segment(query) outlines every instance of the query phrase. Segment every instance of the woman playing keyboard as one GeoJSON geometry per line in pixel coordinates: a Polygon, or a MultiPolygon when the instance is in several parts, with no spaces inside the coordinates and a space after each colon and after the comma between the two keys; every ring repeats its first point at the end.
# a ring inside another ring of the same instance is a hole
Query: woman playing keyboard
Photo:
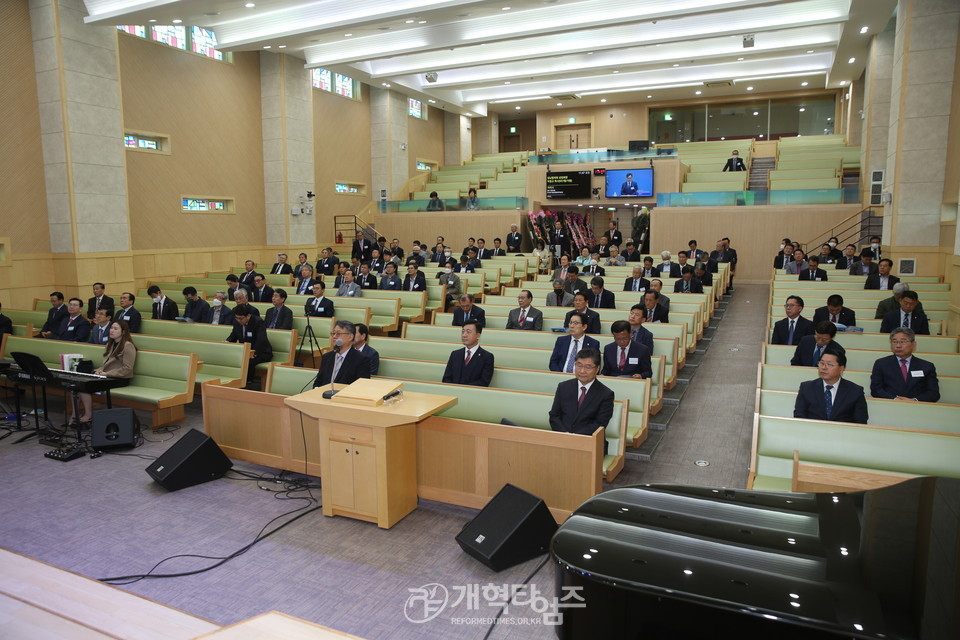
{"type": "MultiPolygon", "coordinates": [[[[127,322],[120,320],[113,320],[109,326],[109,339],[105,348],[103,363],[94,373],[114,378],[133,378],[137,350],[131,339],[131,335],[127,322]]],[[[80,418],[80,423],[89,423],[92,419],[93,406],[91,393],[77,393],[83,407],[83,414],[80,418]]]]}

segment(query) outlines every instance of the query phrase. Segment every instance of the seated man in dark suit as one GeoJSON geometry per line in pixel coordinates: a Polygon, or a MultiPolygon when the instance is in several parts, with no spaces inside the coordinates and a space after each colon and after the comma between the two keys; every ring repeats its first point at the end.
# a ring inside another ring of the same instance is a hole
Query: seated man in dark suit
{"type": "Polygon", "coordinates": [[[461,341],[464,346],[463,350],[457,349],[450,354],[442,379],[444,384],[459,384],[489,387],[494,371],[494,356],[480,347],[478,343],[483,327],[474,319],[465,321],[462,325],[461,341]]]}
{"type": "Polygon", "coordinates": [[[577,353],[584,349],[593,349],[599,352],[600,346],[599,341],[586,334],[587,318],[583,312],[574,311],[569,314],[566,323],[568,334],[557,338],[549,363],[550,371],[573,373],[577,353]]]}
{"type": "Polygon", "coordinates": [[[917,310],[918,296],[915,291],[904,291],[900,298],[900,309],[888,312],[883,318],[880,329],[881,333],[889,333],[899,327],[911,328],[916,335],[930,335],[929,320],[924,312],[917,310]]]}
{"type": "Polygon", "coordinates": [[[68,315],[63,318],[59,327],[52,337],[59,340],[77,342],[87,342],[91,331],[91,323],[82,315],[83,307],[83,302],[78,298],[72,298],[68,301],[67,308],[68,315]]]}
{"type": "Polygon", "coordinates": [[[109,309],[113,311],[115,307],[113,298],[105,294],[105,284],[98,282],[93,284],[93,290],[94,296],[89,299],[87,310],[87,318],[93,319],[98,309],[109,309]]]}
{"type": "Polygon", "coordinates": [[[409,262],[407,266],[407,274],[404,278],[403,283],[402,290],[407,291],[412,291],[421,292],[426,291],[426,282],[424,274],[419,271],[419,265],[415,262],[409,262]]]}
{"type": "Polygon", "coordinates": [[[798,345],[800,340],[804,336],[812,334],[814,330],[814,323],[801,315],[804,307],[803,299],[798,296],[789,296],[784,305],[787,317],[775,323],[770,344],[798,345]]]}
{"type": "Polygon", "coordinates": [[[574,296],[566,291],[564,281],[557,279],[553,283],[553,289],[552,293],[548,293],[545,298],[545,305],[559,307],[572,307],[574,296]]]}
{"type": "Polygon", "coordinates": [[[272,300],[273,307],[266,311],[265,322],[268,329],[292,330],[293,326],[293,311],[284,305],[287,298],[287,294],[285,290],[281,288],[274,289],[272,300]]]}
{"type": "Polygon", "coordinates": [[[243,286],[249,290],[252,290],[254,286],[254,279],[256,275],[260,275],[255,270],[255,262],[252,260],[246,260],[243,273],[238,276],[238,280],[241,286],[243,286]]]}
{"type": "Polygon", "coordinates": [[[324,386],[332,383],[348,385],[362,378],[371,378],[369,359],[353,348],[356,332],[356,328],[353,323],[341,320],[336,322],[330,335],[332,350],[324,354],[321,361],[320,369],[314,383],[314,388],[324,386]]]}
{"type": "Polygon", "coordinates": [[[604,280],[601,276],[596,276],[591,279],[591,291],[588,295],[588,303],[593,308],[605,308],[612,309],[616,308],[615,297],[614,293],[604,288],[604,280]]]}
{"type": "Polygon", "coordinates": [[[268,285],[265,278],[262,274],[257,274],[254,278],[254,288],[251,292],[252,301],[259,303],[268,303],[272,300],[274,291],[273,288],[268,285]]]}
{"type": "Polygon", "coordinates": [[[873,252],[868,248],[861,250],[860,257],[860,261],[853,264],[853,265],[849,270],[850,275],[862,275],[867,276],[877,274],[879,273],[879,269],[876,263],[873,262],[873,252]]]}
{"type": "Polygon", "coordinates": [[[304,315],[312,317],[334,317],[334,303],[332,299],[324,298],[325,285],[322,280],[317,280],[313,286],[313,297],[306,302],[304,306],[304,315]]]}
{"type": "MultiPolygon", "coordinates": [[[[12,319],[0,313],[0,340],[4,334],[12,334],[13,332],[12,319]]],[[[0,305],[0,309],[2,309],[2,305],[0,305]]]]}
{"type": "Polygon", "coordinates": [[[313,273],[313,266],[308,261],[308,257],[306,253],[302,252],[298,255],[298,262],[292,266],[292,273],[295,279],[299,280],[302,279],[302,268],[306,266],[310,267],[310,272],[313,273]]]}
{"type": "Polygon", "coordinates": [[[624,258],[625,262],[641,262],[643,257],[641,253],[635,249],[635,243],[631,240],[626,243],[625,248],[620,254],[624,258]]]}
{"type": "Polygon", "coordinates": [[[646,321],[653,323],[669,323],[669,313],[660,303],[660,293],[654,289],[650,289],[644,293],[643,299],[646,312],[646,321]]]}
{"type": "Polygon", "coordinates": [[[878,272],[868,276],[865,282],[864,289],[883,290],[891,290],[901,280],[897,276],[889,275],[893,265],[892,260],[886,258],[879,261],[878,266],[878,272]]]}
{"type": "Polygon", "coordinates": [[[599,334],[601,331],[600,318],[598,313],[587,306],[587,294],[581,292],[574,295],[573,309],[565,314],[564,327],[568,329],[571,318],[577,313],[582,314],[585,318],[585,331],[588,333],[599,334]]]}
{"type": "Polygon", "coordinates": [[[380,358],[378,352],[369,345],[369,328],[364,323],[355,323],[355,330],[353,348],[359,353],[370,361],[370,373],[373,377],[378,374],[380,358]]]}
{"type": "Polygon", "coordinates": [[[233,311],[226,303],[226,292],[222,291],[217,291],[214,296],[212,303],[204,320],[205,323],[219,325],[232,325],[234,318],[233,311]]]}
{"type": "Polygon", "coordinates": [[[471,294],[462,294],[458,301],[459,305],[454,311],[453,315],[452,326],[464,326],[466,322],[474,320],[481,329],[485,328],[485,313],[483,309],[473,304],[473,298],[471,294]]]}
{"type": "Polygon", "coordinates": [[[255,377],[257,364],[268,362],[273,358],[272,347],[267,337],[265,324],[259,316],[252,313],[253,309],[249,304],[243,303],[237,305],[234,309],[234,321],[231,333],[226,339],[227,342],[238,343],[249,343],[253,352],[249,362],[247,376],[247,385],[251,384],[255,377]]]}
{"type": "Polygon", "coordinates": [[[871,375],[871,397],[912,401],[937,402],[940,398],[939,385],[934,363],[912,356],[916,347],[915,332],[907,328],[895,328],[890,335],[892,355],[880,358],[875,361],[871,375]]]}
{"type": "Polygon", "coordinates": [[[179,316],[179,309],[176,303],[165,296],[161,290],[157,285],[151,285],[147,292],[153,302],[151,319],[174,320],[179,316]]]}
{"type": "Polygon", "coordinates": [[[642,268],[639,266],[634,266],[632,276],[625,279],[623,291],[632,291],[641,294],[650,288],[650,281],[642,277],[642,268]]]}
{"type": "Polygon", "coordinates": [[[249,297],[249,292],[253,285],[251,284],[249,288],[241,284],[239,278],[234,274],[228,274],[225,279],[227,286],[228,299],[231,301],[235,301],[237,291],[242,289],[248,292],[248,299],[249,297]]]}
{"type": "Polygon", "coordinates": [[[186,286],[182,292],[187,301],[183,315],[189,322],[204,322],[209,310],[209,304],[199,296],[195,287],[191,286],[186,286]]]}
{"type": "Polygon", "coordinates": [[[53,291],[49,296],[51,308],[48,312],[48,316],[37,337],[56,339],[56,335],[59,331],[62,320],[68,316],[68,312],[67,305],[64,304],[64,293],[57,291],[53,291]]]}
{"type": "Polygon", "coordinates": [[[361,290],[366,289],[378,289],[379,283],[376,276],[370,272],[370,261],[365,261],[361,263],[359,276],[354,281],[360,286],[361,290]]]}
{"type": "Polygon", "coordinates": [[[284,252],[277,255],[277,262],[271,267],[270,274],[285,275],[292,274],[293,272],[291,265],[287,263],[288,257],[284,252]]]}
{"type": "Polygon", "coordinates": [[[835,269],[839,270],[850,271],[859,260],[859,256],[856,253],[856,246],[852,244],[848,244],[844,249],[843,254],[836,260],[835,269]]]}
{"type": "Polygon", "coordinates": [[[120,308],[115,311],[114,319],[126,322],[131,333],[140,333],[141,325],[142,320],[140,312],[134,307],[135,297],[132,293],[125,292],[120,295],[120,308]]]}
{"type": "Polygon", "coordinates": [[[846,353],[841,345],[834,341],[837,331],[836,325],[829,321],[825,320],[815,324],[815,332],[811,335],[804,336],[800,341],[791,360],[791,366],[818,366],[820,356],[829,349],[838,353],[846,353]]]}
{"type": "Polygon", "coordinates": [[[693,267],[689,265],[685,265],[681,271],[681,279],[677,280],[674,285],[674,293],[703,293],[703,287],[699,279],[694,278],[694,271],[693,267]]]}
{"type": "Polygon", "coordinates": [[[603,354],[603,366],[600,375],[646,379],[652,377],[651,352],[646,346],[631,340],[630,324],[626,321],[620,320],[613,323],[611,329],[615,341],[605,346],[603,354]]]}
{"type": "Polygon", "coordinates": [[[113,309],[104,308],[100,308],[96,313],[93,320],[89,337],[86,342],[102,346],[106,345],[109,340],[109,328],[113,318],[113,309]]]}
{"type": "Polygon", "coordinates": [[[831,294],[827,300],[827,305],[816,309],[813,318],[813,322],[816,327],[820,322],[826,321],[847,326],[856,326],[856,315],[853,310],[843,306],[844,302],[843,297],[838,294],[831,294]]]}
{"type": "Polygon", "coordinates": [[[605,429],[613,415],[614,393],[597,379],[600,368],[600,353],[595,349],[582,349],[576,356],[575,373],[576,377],[558,384],[553,404],[549,413],[551,428],[555,431],[591,435],[599,428],[605,429]]]}
{"type": "Polygon", "coordinates": [[[708,271],[707,266],[704,262],[697,262],[694,267],[694,277],[699,280],[703,288],[711,287],[713,282],[712,274],[708,271]]]}
{"type": "Polygon", "coordinates": [[[654,345],[652,332],[643,326],[646,316],[646,309],[643,303],[632,305],[627,322],[630,326],[631,336],[632,340],[647,347],[651,354],[653,353],[654,345]]]}
{"type": "Polygon", "coordinates": [[[818,366],[819,379],[801,383],[795,404],[794,417],[798,418],[867,424],[868,412],[863,387],[842,378],[847,360],[845,354],[829,350],[821,356],[818,366]]]}
{"type": "Polygon", "coordinates": [[[241,304],[245,304],[249,305],[251,314],[260,318],[261,315],[259,308],[250,303],[249,295],[247,289],[239,288],[235,294],[235,300],[238,306],[241,304]]]}
{"type": "Polygon", "coordinates": [[[321,250],[321,255],[316,265],[317,279],[321,275],[334,275],[337,271],[340,262],[337,257],[333,255],[333,251],[331,246],[321,250]]]}
{"type": "Polygon", "coordinates": [[[567,292],[575,295],[579,292],[580,293],[588,294],[589,288],[586,282],[578,276],[579,270],[576,265],[570,265],[567,270],[567,280],[565,288],[567,292]]]}
{"type": "Polygon", "coordinates": [[[313,276],[313,267],[308,264],[304,264],[300,269],[300,278],[295,282],[297,295],[311,295],[313,285],[316,281],[313,276]]]}
{"type": "Polygon", "coordinates": [[[814,255],[807,258],[807,268],[799,272],[798,277],[798,281],[828,281],[828,275],[826,271],[820,267],[819,257],[814,255]]]}

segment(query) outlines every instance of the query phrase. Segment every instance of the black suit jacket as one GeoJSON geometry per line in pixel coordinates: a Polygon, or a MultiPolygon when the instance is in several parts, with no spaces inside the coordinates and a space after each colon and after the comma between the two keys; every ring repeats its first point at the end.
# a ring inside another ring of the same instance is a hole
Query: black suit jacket
{"type": "Polygon", "coordinates": [[[522,237],[519,232],[512,232],[506,235],[506,243],[507,251],[519,252],[521,247],[522,237]]]}
{"type": "Polygon", "coordinates": [[[835,265],[835,269],[840,270],[845,270],[849,272],[852,267],[858,262],[859,262],[859,258],[855,256],[852,257],[842,256],[837,259],[835,265]]]}
{"type": "MultiPolygon", "coordinates": [[[[550,371],[561,372],[564,370],[569,350],[573,339],[571,335],[567,334],[557,338],[550,360],[549,365],[550,371]]],[[[588,349],[586,348],[600,350],[600,344],[598,340],[588,335],[584,335],[580,342],[579,350],[588,349]]]]}
{"type": "Polygon", "coordinates": [[[275,263],[271,268],[270,274],[292,274],[293,272],[292,266],[288,263],[275,263]]]}
{"type": "Polygon", "coordinates": [[[622,370],[619,366],[619,350],[616,341],[605,346],[603,354],[603,366],[600,375],[609,376],[632,376],[639,373],[643,379],[652,378],[651,352],[645,345],[631,341],[627,351],[627,363],[622,370]]]}
{"type": "MultiPolygon", "coordinates": [[[[232,309],[224,305],[219,309],[221,309],[217,325],[232,325],[234,321],[234,315],[232,309]]],[[[204,320],[205,323],[211,324],[213,320],[214,308],[212,305],[208,310],[204,320]]]]}
{"type": "Polygon", "coordinates": [[[594,308],[607,308],[612,309],[616,308],[615,298],[615,294],[607,289],[603,289],[599,296],[599,305],[597,300],[598,296],[592,290],[587,293],[588,306],[594,308]]]}
{"type": "MultiPolygon", "coordinates": [[[[370,378],[370,360],[355,349],[350,347],[346,353],[344,360],[337,374],[337,378],[333,382],[339,384],[350,384],[361,378],[370,378]]],[[[329,351],[323,355],[319,372],[314,383],[314,388],[330,384],[335,363],[336,351],[329,351]]]]}
{"type": "MultiPolygon", "coordinates": [[[[470,312],[470,320],[475,320],[480,328],[485,328],[485,313],[483,309],[474,304],[470,312]]],[[[465,319],[464,311],[458,306],[453,313],[453,317],[452,326],[463,326],[465,319]]]]}
{"type": "MultiPolygon", "coordinates": [[[[102,297],[99,308],[107,309],[111,310],[115,309],[115,304],[113,298],[104,294],[102,297]]],[[[88,299],[87,317],[92,319],[94,317],[96,309],[96,297],[92,297],[88,299]]]]}
{"type": "Polygon", "coordinates": [[[789,336],[789,318],[785,318],[775,323],[772,338],[770,344],[791,344],[797,345],[803,336],[814,334],[814,324],[811,320],[807,319],[802,316],[798,316],[796,320],[792,344],[788,340],[789,336]]]}
{"type": "Polygon", "coordinates": [[[177,304],[169,298],[164,296],[160,303],[152,303],[152,319],[175,320],[179,315],[179,309],[177,304]]]}
{"type": "Polygon", "coordinates": [[[591,294],[590,288],[586,281],[578,277],[577,279],[572,282],[569,279],[565,281],[565,290],[573,295],[579,292],[586,294],[591,294]]]}
{"type": "Polygon", "coordinates": [[[486,351],[478,346],[468,365],[464,367],[465,349],[457,349],[450,354],[442,379],[442,383],[460,384],[489,387],[494,370],[494,357],[492,353],[486,351]]]}
{"type": "Polygon", "coordinates": [[[373,273],[369,273],[365,276],[361,275],[354,281],[363,289],[377,289],[379,285],[377,278],[373,273]]]}
{"type": "Polygon", "coordinates": [[[266,311],[265,320],[266,327],[271,328],[271,323],[275,315],[277,316],[276,325],[272,328],[284,330],[291,330],[293,322],[293,314],[291,309],[285,305],[278,307],[272,307],[266,311]]]}
{"type": "Polygon", "coordinates": [[[665,307],[662,304],[658,303],[653,310],[652,318],[650,314],[650,310],[645,310],[644,312],[647,318],[646,322],[652,322],[669,323],[669,313],[665,307]]]}
{"type": "MultiPolygon", "coordinates": [[[[703,285],[695,276],[689,281],[690,289],[689,293],[703,293],[703,285]]],[[[683,284],[684,286],[684,282],[681,278],[674,283],[674,293],[683,293],[684,291],[683,284]]]]}
{"type": "MultiPolygon", "coordinates": [[[[623,291],[632,292],[633,290],[634,277],[629,277],[625,279],[623,291]]],[[[643,292],[650,288],[650,282],[645,278],[641,277],[639,284],[639,291],[643,292]]]]}
{"type": "Polygon", "coordinates": [[[296,283],[296,288],[295,290],[297,295],[313,295],[313,285],[320,281],[313,278],[308,278],[310,279],[301,280],[296,283]],[[303,285],[307,285],[304,287],[303,285]]]}
{"type": "Polygon", "coordinates": [[[352,244],[351,258],[353,257],[357,257],[362,261],[368,259],[373,248],[372,244],[368,240],[364,239],[359,241],[354,240],[352,244]]]}
{"type": "MultiPolygon", "coordinates": [[[[867,289],[880,290],[880,277],[879,273],[868,275],[863,289],[867,289]]],[[[893,275],[888,275],[888,290],[892,290],[894,285],[900,282],[900,278],[893,275]]]]}
{"type": "Polygon", "coordinates": [[[935,366],[931,362],[923,360],[914,356],[910,359],[907,380],[903,378],[898,358],[893,354],[876,360],[871,373],[871,395],[876,398],[894,398],[898,396],[912,398],[926,402],[937,402],[940,398],[939,386],[935,366]],[[912,372],[921,372],[923,375],[916,375],[912,372]]]}
{"type": "MultiPolygon", "coordinates": [[[[929,323],[925,313],[914,309],[910,316],[910,322],[909,327],[918,335],[930,335],[929,323]]],[[[882,321],[880,329],[881,333],[888,333],[901,326],[902,312],[899,308],[885,314],[882,321]]]]}
{"type": "Polygon", "coordinates": [[[260,275],[255,269],[248,272],[244,272],[238,276],[240,284],[244,286],[251,291],[255,288],[254,284],[254,280],[255,276],[260,275]]]}
{"type": "Polygon", "coordinates": [[[316,274],[332,275],[336,272],[339,262],[335,257],[331,256],[332,257],[324,258],[317,262],[316,267],[316,274]]]}
{"type": "Polygon", "coordinates": [[[825,390],[823,380],[817,379],[801,383],[794,409],[794,417],[799,418],[866,424],[868,419],[868,411],[863,388],[857,384],[841,378],[838,382],[837,390],[830,416],[826,416],[825,403],[825,390]]]}
{"type": "MultiPolygon", "coordinates": [[[[864,275],[862,270],[863,264],[859,261],[852,266],[849,270],[850,275],[864,275]]],[[[878,274],[878,267],[876,263],[872,262],[869,266],[867,276],[878,274]]]]}
{"type": "Polygon", "coordinates": [[[626,262],[642,262],[643,256],[639,251],[635,250],[632,252],[630,252],[625,249],[620,253],[626,262]]]}
{"type": "Polygon", "coordinates": [[[304,305],[304,315],[314,317],[334,317],[335,313],[333,300],[324,296],[320,300],[319,306],[315,297],[310,298],[304,305]]]}
{"type": "Polygon", "coordinates": [[[793,259],[781,253],[775,257],[774,262],[774,269],[784,269],[789,262],[793,259]]]}
{"type": "MultiPolygon", "coordinates": [[[[845,307],[841,307],[841,311],[838,318],[838,323],[848,326],[856,326],[856,316],[853,310],[845,307]]],[[[815,326],[823,321],[831,321],[831,315],[827,306],[816,308],[812,321],[815,326]]]]}
{"type": "Polygon", "coordinates": [[[246,325],[240,325],[236,320],[233,324],[231,333],[226,339],[226,341],[236,343],[251,343],[251,349],[255,352],[255,359],[260,362],[267,362],[273,358],[273,354],[272,347],[267,337],[265,323],[260,317],[251,315],[246,325]]]}
{"type": "Polygon", "coordinates": [[[584,278],[597,276],[604,277],[605,275],[605,267],[599,266],[591,266],[583,267],[580,272],[579,275],[584,278]]]}
{"type": "Polygon", "coordinates": [[[402,290],[407,291],[414,290],[412,291],[421,292],[426,290],[426,282],[424,274],[422,272],[418,271],[413,283],[413,289],[411,289],[410,274],[404,275],[402,290]]]}
{"type": "Polygon", "coordinates": [[[184,317],[188,317],[195,322],[202,323],[205,319],[211,305],[201,298],[197,298],[196,300],[188,301],[184,310],[184,317]]]}
{"type": "Polygon", "coordinates": [[[54,337],[60,340],[76,342],[87,342],[91,331],[91,323],[81,314],[71,321],[69,314],[62,319],[60,326],[54,337]]]}
{"type": "Polygon", "coordinates": [[[669,275],[664,276],[661,267],[662,267],[662,263],[654,266],[654,268],[661,278],[664,277],[677,278],[681,278],[681,269],[679,264],[671,261],[669,269],[669,275]]]}
{"type": "Polygon", "coordinates": [[[274,292],[273,288],[265,284],[262,290],[255,288],[251,290],[251,302],[267,303],[271,303],[274,292]]]}
{"type": "MultiPolygon", "coordinates": [[[[588,318],[586,333],[601,333],[600,317],[598,313],[587,307],[583,312],[588,318]]],[[[564,323],[564,327],[568,327],[571,316],[577,310],[573,309],[565,314],[564,323]]]]}
{"type": "Polygon", "coordinates": [[[374,376],[378,374],[380,358],[378,352],[367,344],[365,344],[362,351],[355,349],[353,349],[369,360],[370,372],[371,376],[374,376]]]}
{"type": "Polygon", "coordinates": [[[597,428],[606,428],[613,414],[614,392],[597,380],[594,380],[581,405],[578,406],[580,382],[575,378],[560,383],[557,388],[553,404],[549,413],[551,428],[555,431],[592,435],[597,428]]]}
{"type": "Polygon", "coordinates": [[[798,272],[798,281],[828,281],[828,274],[823,268],[817,268],[813,277],[811,278],[810,268],[798,272]]]}
{"type": "Polygon", "coordinates": [[[58,332],[62,321],[64,318],[68,317],[69,313],[65,304],[63,304],[58,307],[51,307],[48,311],[47,319],[42,328],[41,327],[41,332],[49,331],[54,333],[58,332]]]}
{"type": "MultiPolygon", "coordinates": [[[[800,341],[791,360],[791,366],[816,366],[819,364],[813,360],[814,353],[816,349],[816,336],[812,334],[803,337],[800,341]]],[[[843,353],[845,353],[845,349],[833,339],[831,342],[826,348],[843,353]]]]}
{"type": "Polygon", "coordinates": [[[132,305],[126,309],[120,308],[115,311],[114,319],[126,322],[132,334],[133,333],[140,333],[142,318],[139,311],[132,305]]]}
{"type": "Polygon", "coordinates": [[[612,231],[612,233],[609,229],[602,234],[608,239],[608,246],[611,245],[621,246],[623,243],[622,235],[618,228],[612,231]]]}
{"type": "Polygon", "coordinates": [[[550,230],[550,240],[549,244],[552,246],[560,245],[561,249],[561,253],[569,253],[570,245],[569,234],[563,229],[558,230],[555,228],[550,230]]]}
{"type": "Polygon", "coordinates": [[[727,159],[722,171],[746,171],[745,164],[742,157],[736,156],[738,157],[731,157],[727,159]]]}
{"type": "Polygon", "coordinates": [[[4,334],[13,334],[12,320],[8,317],[0,313],[0,337],[4,334]]]}

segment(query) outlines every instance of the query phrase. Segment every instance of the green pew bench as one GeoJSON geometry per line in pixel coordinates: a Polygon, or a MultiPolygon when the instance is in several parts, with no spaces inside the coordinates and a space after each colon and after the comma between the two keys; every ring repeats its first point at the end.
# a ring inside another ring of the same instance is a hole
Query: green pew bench
{"type": "Polygon", "coordinates": [[[209,383],[232,387],[242,387],[246,384],[250,355],[250,344],[217,342],[200,339],[177,338],[139,334],[132,336],[137,349],[190,355],[195,353],[200,364],[195,377],[196,391],[202,384],[209,383]]]}
{"type": "Polygon", "coordinates": [[[960,467],[956,464],[960,456],[960,435],[845,423],[757,415],[754,419],[751,461],[748,488],[761,490],[790,491],[792,484],[794,451],[798,451],[801,459],[809,463],[823,464],[857,470],[912,475],[960,477],[960,467]]]}
{"type": "MultiPolygon", "coordinates": [[[[155,429],[184,419],[184,406],[193,400],[195,380],[198,367],[198,358],[196,354],[180,354],[156,352],[145,350],[137,354],[133,377],[128,386],[111,390],[112,400],[118,404],[149,412],[151,416],[151,427],[155,429]]],[[[59,356],[63,353],[81,353],[98,367],[102,364],[104,348],[99,345],[28,338],[5,335],[0,357],[8,357],[9,352],[22,351],[37,355],[49,368],[59,368],[59,356]]]]}
{"type": "MultiPolygon", "coordinates": [[[[341,317],[340,308],[347,309],[353,308],[362,309],[369,309],[370,314],[369,321],[366,323],[373,333],[385,333],[399,328],[401,306],[399,297],[378,298],[372,297],[328,297],[333,300],[335,315],[341,317]]],[[[287,306],[294,310],[294,315],[303,315],[304,304],[313,296],[290,295],[287,300],[287,306]]],[[[327,292],[331,291],[328,287],[327,292]]]]}
{"type": "MultiPolygon", "coordinates": [[[[890,350],[857,349],[847,348],[842,341],[845,334],[838,334],[836,341],[846,348],[847,364],[847,370],[856,370],[871,371],[876,360],[891,354],[890,350]]],[[[931,362],[936,366],[938,376],[960,376],[960,354],[944,353],[929,353],[916,351],[915,356],[931,362]]],[[[781,365],[789,365],[795,350],[794,346],[765,344],[763,348],[762,362],[766,364],[781,365]]]]}

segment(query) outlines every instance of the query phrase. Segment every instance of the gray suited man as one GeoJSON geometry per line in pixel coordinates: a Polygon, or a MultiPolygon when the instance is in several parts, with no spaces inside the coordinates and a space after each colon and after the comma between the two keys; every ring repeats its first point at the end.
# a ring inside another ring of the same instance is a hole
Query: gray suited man
{"type": "Polygon", "coordinates": [[[510,329],[531,330],[538,331],[542,330],[543,318],[542,312],[532,307],[532,293],[528,290],[522,290],[518,296],[519,307],[510,311],[508,315],[508,320],[505,328],[510,329]]]}

